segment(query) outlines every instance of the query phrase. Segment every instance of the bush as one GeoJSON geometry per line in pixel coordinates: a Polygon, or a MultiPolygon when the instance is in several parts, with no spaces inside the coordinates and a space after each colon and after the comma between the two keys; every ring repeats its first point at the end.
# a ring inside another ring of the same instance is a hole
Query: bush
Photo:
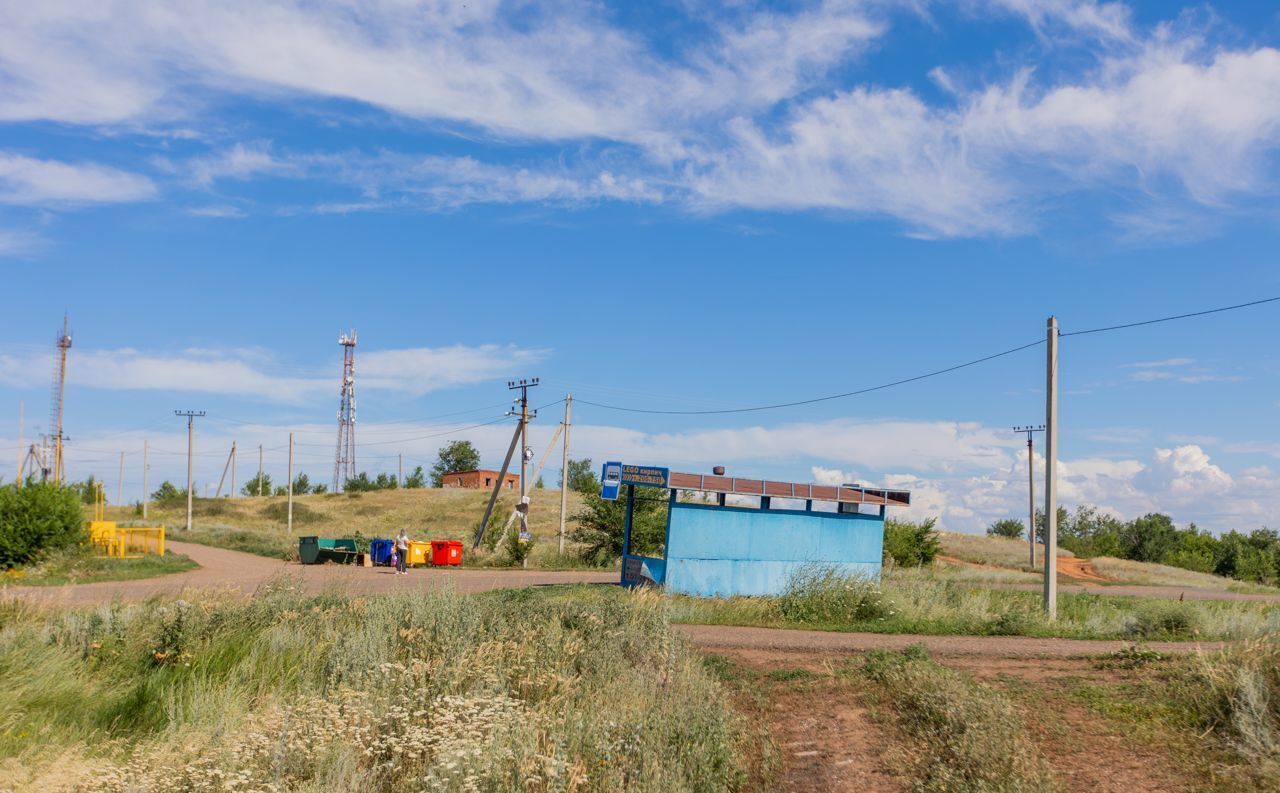
{"type": "Polygon", "coordinates": [[[1213,654],[1197,655],[1194,664],[1174,690],[1197,722],[1197,732],[1216,735],[1226,749],[1246,764],[1245,774],[1253,778],[1239,781],[1238,789],[1275,790],[1280,783],[1280,644],[1272,639],[1245,643],[1213,654]]]}
{"type": "Polygon", "coordinates": [[[20,488],[13,485],[0,487],[0,568],[8,568],[33,562],[47,552],[72,546],[84,540],[84,528],[79,496],[75,490],[50,483],[33,483],[20,488]]]}
{"type": "Polygon", "coordinates": [[[1025,529],[1024,525],[1021,521],[1014,519],[1003,519],[993,523],[987,528],[986,533],[989,536],[996,536],[1014,539],[1020,539],[1024,537],[1025,533],[1025,529]]]}
{"type": "Polygon", "coordinates": [[[1140,608],[1129,622],[1127,628],[1131,635],[1142,637],[1187,637],[1198,633],[1198,623],[1194,614],[1188,609],[1176,603],[1154,603],[1140,608]]]}
{"type": "Polygon", "coordinates": [[[832,567],[806,566],[798,571],[788,583],[786,590],[778,599],[779,612],[789,621],[801,623],[840,624],[886,618],[893,614],[878,585],[874,582],[858,576],[844,573],[832,567]]]}
{"type": "Polygon", "coordinates": [[[891,559],[896,565],[904,567],[918,567],[931,563],[940,551],[941,547],[939,537],[935,529],[936,519],[930,518],[919,523],[895,520],[887,520],[885,525],[884,551],[886,559],[891,559]]]}

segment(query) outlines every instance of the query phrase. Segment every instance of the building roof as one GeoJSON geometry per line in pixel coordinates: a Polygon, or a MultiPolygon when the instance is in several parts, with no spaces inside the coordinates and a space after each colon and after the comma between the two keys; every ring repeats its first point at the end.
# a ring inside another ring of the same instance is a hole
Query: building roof
{"type": "Polygon", "coordinates": [[[668,487],[672,489],[683,489],[741,495],[763,496],[837,502],[844,503],[894,506],[910,506],[910,491],[869,488],[858,485],[844,485],[836,486],[785,482],[677,472],[669,473],[668,487]]]}
{"type": "MultiPolygon", "coordinates": [[[[467,469],[469,470],[451,471],[447,472],[442,476],[460,475],[476,473],[477,474],[492,474],[497,475],[500,471],[491,469],[467,469]]],[[[505,476],[512,477],[518,477],[519,473],[511,472],[509,471],[505,476]]]]}

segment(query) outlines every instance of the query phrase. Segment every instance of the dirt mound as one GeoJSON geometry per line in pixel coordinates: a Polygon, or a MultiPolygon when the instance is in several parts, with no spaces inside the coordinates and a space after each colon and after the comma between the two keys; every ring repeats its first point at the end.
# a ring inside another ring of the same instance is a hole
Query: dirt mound
{"type": "Polygon", "coordinates": [[[1058,574],[1089,583],[1110,583],[1112,579],[1107,578],[1101,575],[1088,560],[1075,557],[1058,557],[1056,566],[1058,574]]]}

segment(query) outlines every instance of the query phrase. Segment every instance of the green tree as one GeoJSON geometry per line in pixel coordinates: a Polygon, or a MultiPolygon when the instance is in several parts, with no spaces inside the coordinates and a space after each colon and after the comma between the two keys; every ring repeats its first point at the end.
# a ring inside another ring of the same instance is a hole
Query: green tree
{"type": "Polygon", "coordinates": [[[444,474],[453,472],[479,469],[481,460],[479,452],[470,441],[462,440],[448,443],[438,451],[437,459],[430,469],[431,485],[436,488],[441,487],[444,474]]]}
{"type": "Polygon", "coordinates": [[[274,491],[270,474],[264,472],[261,475],[261,481],[258,475],[256,475],[247,481],[242,488],[241,493],[246,496],[257,496],[260,494],[264,496],[271,496],[274,491]]]}
{"type": "Polygon", "coordinates": [[[346,480],[343,486],[343,490],[347,492],[366,492],[375,489],[374,483],[369,477],[367,473],[362,471],[346,480]]]}
{"type": "MultiPolygon", "coordinates": [[[[577,523],[569,533],[570,539],[579,544],[582,558],[591,563],[603,566],[612,563],[622,556],[626,512],[625,489],[621,498],[611,501],[600,498],[598,488],[593,492],[585,492],[582,507],[571,518],[577,523]]],[[[665,539],[667,516],[667,491],[663,489],[637,487],[632,529],[632,552],[642,555],[660,556],[665,539]]]]}
{"type": "Polygon", "coordinates": [[[314,494],[325,494],[328,490],[327,486],[323,483],[317,483],[312,487],[311,492],[314,494]]]}
{"type": "Polygon", "coordinates": [[[535,489],[544,489],[545,485],[543,477],[540,475],[538,479],[535,484],[535,489]]]}
{"type": "MultiPolygon", "coordinates": [[[[75,483],[68,486],[78,494],[80,499],[83,504],[94,504],[96,501],[97,490],[103,484],[96,480],[94,476],[90,475],[83,483],[75,483]]],[[[104,503],[106,500],[104,490],[104,503]]]]}
{"type": "Polygon", "coordinates": [[[1001,519],[991,524],[986,530],[987,536],[996,536],[1014,539],[1020,539],[1024,537],[1025,533],[1025,527],[1022,521],[1014,519],[1001,519]]]}
{"type": "Polygon", "coordinates": [[[300,472],[293,482],[292,491],[294,495],[304,495],[311,492],[311,484],[309,478],[304,472],[300,472]]]}
{"type": "Polygon", "coordinates": [[[284,485],[277,485],[273,494],[275,496],[288,496],[288,491],[284,485]]]}
{"type": "Polygon", "coordinates": [[[1125,558],[1146,562],[1161,562],[1176,547],[1178,540],[1176,529],[1170,517],[1160,513],[1151,513],[1125,524],[1120,533],[1120,546],[1125,558]]]}
{"type": "MultiPolygon", "coordinates": [[[[568,466],[568,485],[571,490],[581,493],[599,493],[601,485],[592,465],[591,457],[578,460],[570,459],[568,466]]],[[[563,480],[560,487],[564,487],[563,480]]]]}
{"type": "Polygon", "coordinates": [[[76,489],[57,485],[51,482],[32,482],[21,488],[11,485],[0,487],[0,567],[5,569],[35,561],[47,552],[75,545],[84,539],[83,517],[80,496],[76,489]]]}
{"type": "Polygon", "coordinates": [[[165,480],[151,495],[151,500],[159,505],[166,506],[171,506],[185,501],[187,496],[186,489],[179,489],[168,480],[165,480]]]}
{"type": "Polygon", "coordinates": [[[936,518],[931,517],[919,523],[894,519],[886,520],[885,525],[884,552],[886,557],[891,558],[897,565],[905,567],[918,567],[932,562],[941,549],[940,540],[935,528],[936,518]]]}
{"type": "Polygon", "coordinates": [[[397,489],[398,485],[396,477],[385,473],[379,473],[373,483],[373,489],[378,490],[397,489]]]}
{"type": "Polygon", "coordinates": [[[405,477],[403,487],[406,489],[416,489],[426,487],[426,477],[422,466],[418,464],[409,475],[405,477]]]}

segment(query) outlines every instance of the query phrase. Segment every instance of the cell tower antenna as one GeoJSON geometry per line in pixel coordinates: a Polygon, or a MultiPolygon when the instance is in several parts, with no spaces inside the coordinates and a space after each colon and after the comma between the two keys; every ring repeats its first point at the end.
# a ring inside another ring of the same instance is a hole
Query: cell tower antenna
{"type": "Polygon", "coordinates": [[[332,492],[341,492],[347,480],[355,476],[356,459],[355,452],[355,432],[356,410],[354,366],[354,349],[356,345],[356,333],[353,328],[349,334],[340,335],[338,342],[343,348],[343,369],[340,404],[338,412],[338,432],[332,486],[332,492]]]}
{"type": "Polygon", "coordinates": [[[64,312],[64,321],[61,332],[57,339],[58,354],[53,386],[52,411],[52,423],[54,428],[52,478],[55,483],[61,483],[64,475],[64,453],[63,410],[67,357],[67,351],[72,347],[72,336],[69,329],[68,317],[64,312]]]}

